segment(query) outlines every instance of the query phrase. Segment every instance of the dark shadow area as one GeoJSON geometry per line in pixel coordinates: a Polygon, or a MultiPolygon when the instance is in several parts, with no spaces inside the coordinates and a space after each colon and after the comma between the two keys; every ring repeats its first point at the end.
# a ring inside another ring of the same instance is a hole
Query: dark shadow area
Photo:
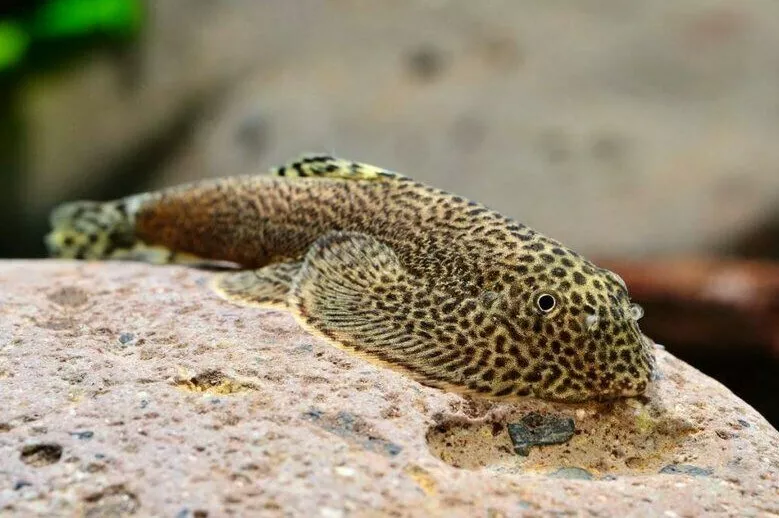
{"type": "Polygon", "coordinates": [[[675,355],[720,382],[762,414],[775,427],[779,427],[779,378],[779,358],[773,357],[765,351],[735,346],[729,349],[729,355],[722,351],[711,351],[704,348],[676,348],[671,346],[667,349],[675,355]],[[738,349],[738,354],[732,354],[738,349]]]}
{"type": "MultiPolygon", "coordinates": [[[[189,105],[165,127],[161,128],[157,134],[145,139],[134,149],[130,149],[117,161],[108,165],[105,170],[90,176],[98,180],[92,183],[74,185],[68,197],[69,200],[82,199],[108,200],[147,190],[154,179],[171,159],[189,142],[195,123],[201,116],[206,103],[201,100],[189,105]]],[[[0,213],[4,221],[15,221],[14,225],[4,225],[0,235],[0,257],[17,258],[39,258],[47,256],[42,237],[48,232],[48,214],[40,214],[33,218],[24,218],[17,199],[13,194],[14,189],[6,188],[0,193],[0,198],[4,203],[0,213]]],[[[9,173],[8,179],[1,177],[6,187],[13,184],[13,175],[9,173]]],[[[6,121],[14,121],[9,117],[6,121]]]]}

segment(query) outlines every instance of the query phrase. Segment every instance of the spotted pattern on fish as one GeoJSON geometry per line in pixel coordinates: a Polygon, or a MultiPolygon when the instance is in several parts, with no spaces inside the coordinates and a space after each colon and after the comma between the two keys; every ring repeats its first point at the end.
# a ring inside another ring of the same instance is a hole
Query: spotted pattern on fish
{"type": "Polygon", "coordinates": [[[217,277],[213,287],[226,299],[245,305],[286,307],[306,329],[340,347],[434,387],[493,398],[531,396],[569,402],[639,395],[645,391],[655,368],[653,346],[637,327],[641,309],[630,302],[626,286],[618,275],[597,266],[559,242],[482,205],[381,168],[322,155],[305,156],[265,175],[214,179],[105,203],[73,202],[55,210],[47,242],[52,256],[92,259],[129,258],[159,262],[227,261],[244,269],[217,277]],[[161,256],[144,255],[144,250],[164,250],[161,256]]]}

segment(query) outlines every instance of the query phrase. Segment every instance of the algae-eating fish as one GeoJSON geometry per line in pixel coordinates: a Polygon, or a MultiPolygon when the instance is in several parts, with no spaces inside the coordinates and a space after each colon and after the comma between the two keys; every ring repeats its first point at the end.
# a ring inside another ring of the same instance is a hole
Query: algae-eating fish
{"type": "Polygon", "coordinates": [[[484,206],[377,167],[326,156],[307,156],[262,176],[219,178],[108,202],[71,202],[54,209],[46,242],[52,256],[83,259],[127,258],[162,263],[229,261],[243,268],[218,275],[213,286],[222,297],[243,305],[281,307],[290,310],[305,328],[339,346],[380,364],[405,372],[421,383],[458,392],[493,397],[531,396],[568,402],[638,395],[646,390],[654,369],[653,345],[639,330],[640,307],[631,304],[625,284],[618,275],[596,266],[562,244],[484,206]]]}

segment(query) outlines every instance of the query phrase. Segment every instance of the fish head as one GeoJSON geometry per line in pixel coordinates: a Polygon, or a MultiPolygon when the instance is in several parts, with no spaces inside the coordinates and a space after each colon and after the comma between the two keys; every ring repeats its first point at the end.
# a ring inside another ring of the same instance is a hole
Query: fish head
{"type": "Polygon", "coordinates": [[[541,398],[572,402],[594,399],[602,400],[641,395],[647,388],[655,370],[654,345],[641,331],[637,323],[644,311],[636,304],[631,302],[625,283],[617,274],[599,267],[553,240],[540,237],[518,256],[520,276],[509,292],[513,308],[512,323],[521,338],[521,345],[515,350],[518,362],[526,366],[522,378],[531,394],[541,398]]]}

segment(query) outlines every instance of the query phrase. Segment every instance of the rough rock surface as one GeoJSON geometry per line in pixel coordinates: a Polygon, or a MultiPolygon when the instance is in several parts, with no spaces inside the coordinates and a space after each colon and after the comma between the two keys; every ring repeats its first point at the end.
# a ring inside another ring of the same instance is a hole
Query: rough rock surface
{"type": "Polygon", "coordinates": [[[519,515],[666,516],[779,516],[779,434],[759,414],[718,383],[659,349],[660,376],[645,398],[570,406],[534,400],[495,403],[474,401],[420,385],[395,372],[377,367],[308,336],[285,312],[236,307],[217,298],[207,287],[209,272],[183,268],[122,264],[17,261],[0,263],[0,513],[11,516],[145,516],[208,517],[233,515],[302,516],[515,516],[519,515]],[[527,457],[515,454],[506,428],[531,413],[574,419],[576,432],[567,443],[531,448],[527,457]]]}

